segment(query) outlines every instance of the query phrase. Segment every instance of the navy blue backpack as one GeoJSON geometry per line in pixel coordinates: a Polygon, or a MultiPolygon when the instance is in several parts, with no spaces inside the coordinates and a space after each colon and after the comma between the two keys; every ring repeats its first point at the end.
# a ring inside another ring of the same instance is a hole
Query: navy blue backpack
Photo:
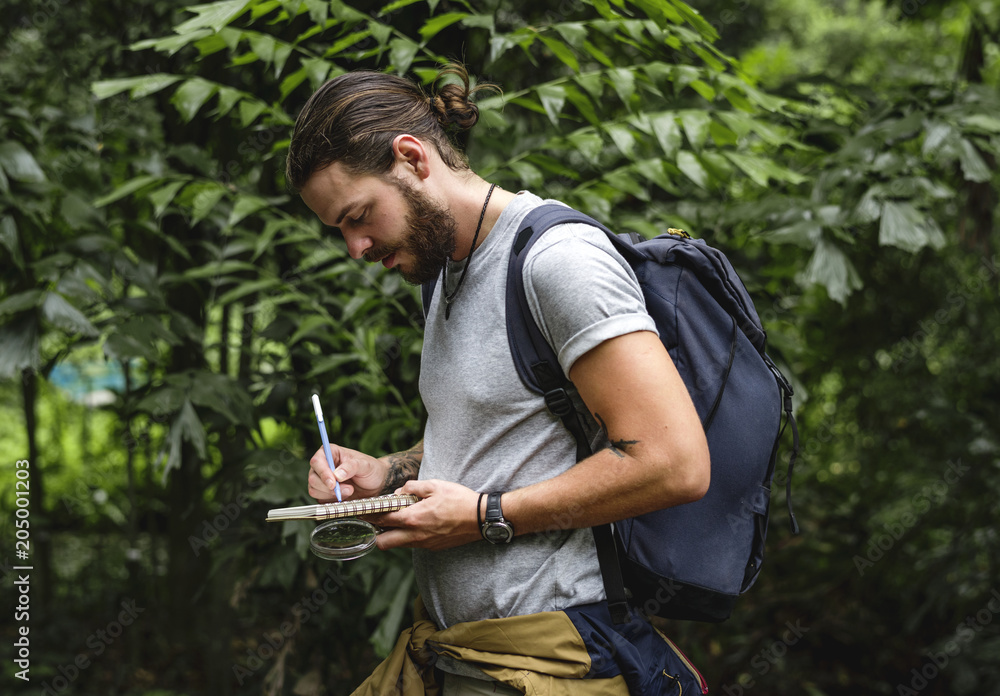
{"type": "MultiPolygon", "coordinates": [[[[590,217],[563,205],[545,204],[528,213],[515,236],[508,267],[506,314],[509,345],[520,377],[528,388],[544,398],[550,411],[559,417],[576,440],[578,460],[591,455],[581,416],[573,407],[567,391],[573,388],[532,317],[523,286],[523,262],[533,243],[552,226],[568,223],[585,223],[601,229],[636,273],[648,311],[691,396],[706,433],[711,459],[711,484],[702,500],[593,528],[607,596],[615,622],[625,621],[629,604],[650,615],[679,619],[718,622],[729,618],[737,598],[752,586],[761,570],[778,442],[787,423],[792,425],[793,447],[789,462],[786,497],[792,532],[799,533],[791,505],[791,476],[798,447],[798,434],[792,414],[792,387],[765,352],[765,333],[750,297],[729,261],[721,252],[677,229],[649,240],[633,234],[617,235],[590,217]]],[[[424,307],[428,307],[435,283],[423,287],[424,307]]]]}

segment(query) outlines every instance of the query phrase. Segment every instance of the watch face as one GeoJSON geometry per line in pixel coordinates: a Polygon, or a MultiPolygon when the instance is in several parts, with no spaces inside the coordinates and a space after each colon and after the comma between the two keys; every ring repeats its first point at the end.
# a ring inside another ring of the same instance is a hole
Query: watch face
{"type": "Polygon", "coordinates": [[[513,535],[512,529],[508,525],[501,523],[488,523],[484,529],[483,534],[487,541],[494,544],[502,543],[506,543],[510,541],[513,535]]]}

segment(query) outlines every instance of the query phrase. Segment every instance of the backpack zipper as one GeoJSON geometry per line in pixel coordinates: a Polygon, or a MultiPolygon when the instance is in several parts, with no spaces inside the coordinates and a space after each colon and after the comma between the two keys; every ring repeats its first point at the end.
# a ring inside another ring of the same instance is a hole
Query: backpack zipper
{"type": "Polygon", "coordinates": [[[709,691],[707,682],[700,672],[687,657],[677,646],[674,642],[665,636],[664,634],[654,627],[675,654],[695,677],[696,677],[700,685],[702,694],[707,694],[709,691]]]}

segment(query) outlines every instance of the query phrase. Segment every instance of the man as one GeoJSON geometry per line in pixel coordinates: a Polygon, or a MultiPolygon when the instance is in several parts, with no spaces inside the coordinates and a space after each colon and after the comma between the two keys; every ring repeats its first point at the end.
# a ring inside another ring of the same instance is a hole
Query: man
{"type": "MultiPolygon", "coordinates": [[[[461,78],[428,96],[407,79],[360,70],[331,80],[312,96],[297,120],[288,158],[288,181],[323,223],[341,230],[351,256],[397,269],[410,283],[425,283],[442,276],[428,309],[419,388],[429,416],[422,441],[409,450],[380,458],[338,446],[332,448],[334,475],[320,449],[310,461],[309,494],[320,500],[333,499],[334,476],[348,499],[402,491],[420,497],[418,504],[379,517],[378,548],[412,547],[417,584],[429,619],[425,644],[438,646],[432,661],[444,676],[444,693],[564,693],[602,680],[599,693],[677,693],[682,680],[665,661],[673,654],[647,623],[637,619],[627,631],[603,627],[600,639],[584,638],[606,598],[590,527],[701,498],[709,484],[709,457],[704,433],[692,402],[645,309],[635,276],[600,231],[585,225],[558,225],[531,249],[524,271],[525,289],[536,320],[576,388],[599,446],[593,455],[577,463],[575,443],[558,418],[518,378],[508,346],[504,316],[507,260],[519,221],[543,200],[532,194],[507,192],[475,175],[449,138],[449,132],[472,127],[478,115],[464,69],[453,66],[445,71],[461,78]],[[493,629],[508,637],[520,626],[527,644],[533,636],[566,633],[558,621],[570,615],[585,662],[581,673],[539,667],[553,647],[541,639],[525,664],[496,649],[498,666],[483,657],[481,638],[493,629]],[[611,666],[602,665],[594,641],[613,646],[604,652],[611,666]],[[616,645],[626,635],[632,650],[616,645]]],[[[395,683],[422,694],[402,672],[395,683]]],[[[437,683],[417,666],[421,682],[437,683]]]]}

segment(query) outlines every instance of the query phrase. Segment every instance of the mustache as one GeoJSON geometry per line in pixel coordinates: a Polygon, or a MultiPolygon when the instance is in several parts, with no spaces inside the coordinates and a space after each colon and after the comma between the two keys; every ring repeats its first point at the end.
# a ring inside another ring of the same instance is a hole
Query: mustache
{"type": "Polygon", "coordinates": [[[366,262],[373,263],[378,261],[398,251],[402,248],[402,244],[384,244],[377,247],[373,247],[364,253],[363,257],[366,262]]]}

